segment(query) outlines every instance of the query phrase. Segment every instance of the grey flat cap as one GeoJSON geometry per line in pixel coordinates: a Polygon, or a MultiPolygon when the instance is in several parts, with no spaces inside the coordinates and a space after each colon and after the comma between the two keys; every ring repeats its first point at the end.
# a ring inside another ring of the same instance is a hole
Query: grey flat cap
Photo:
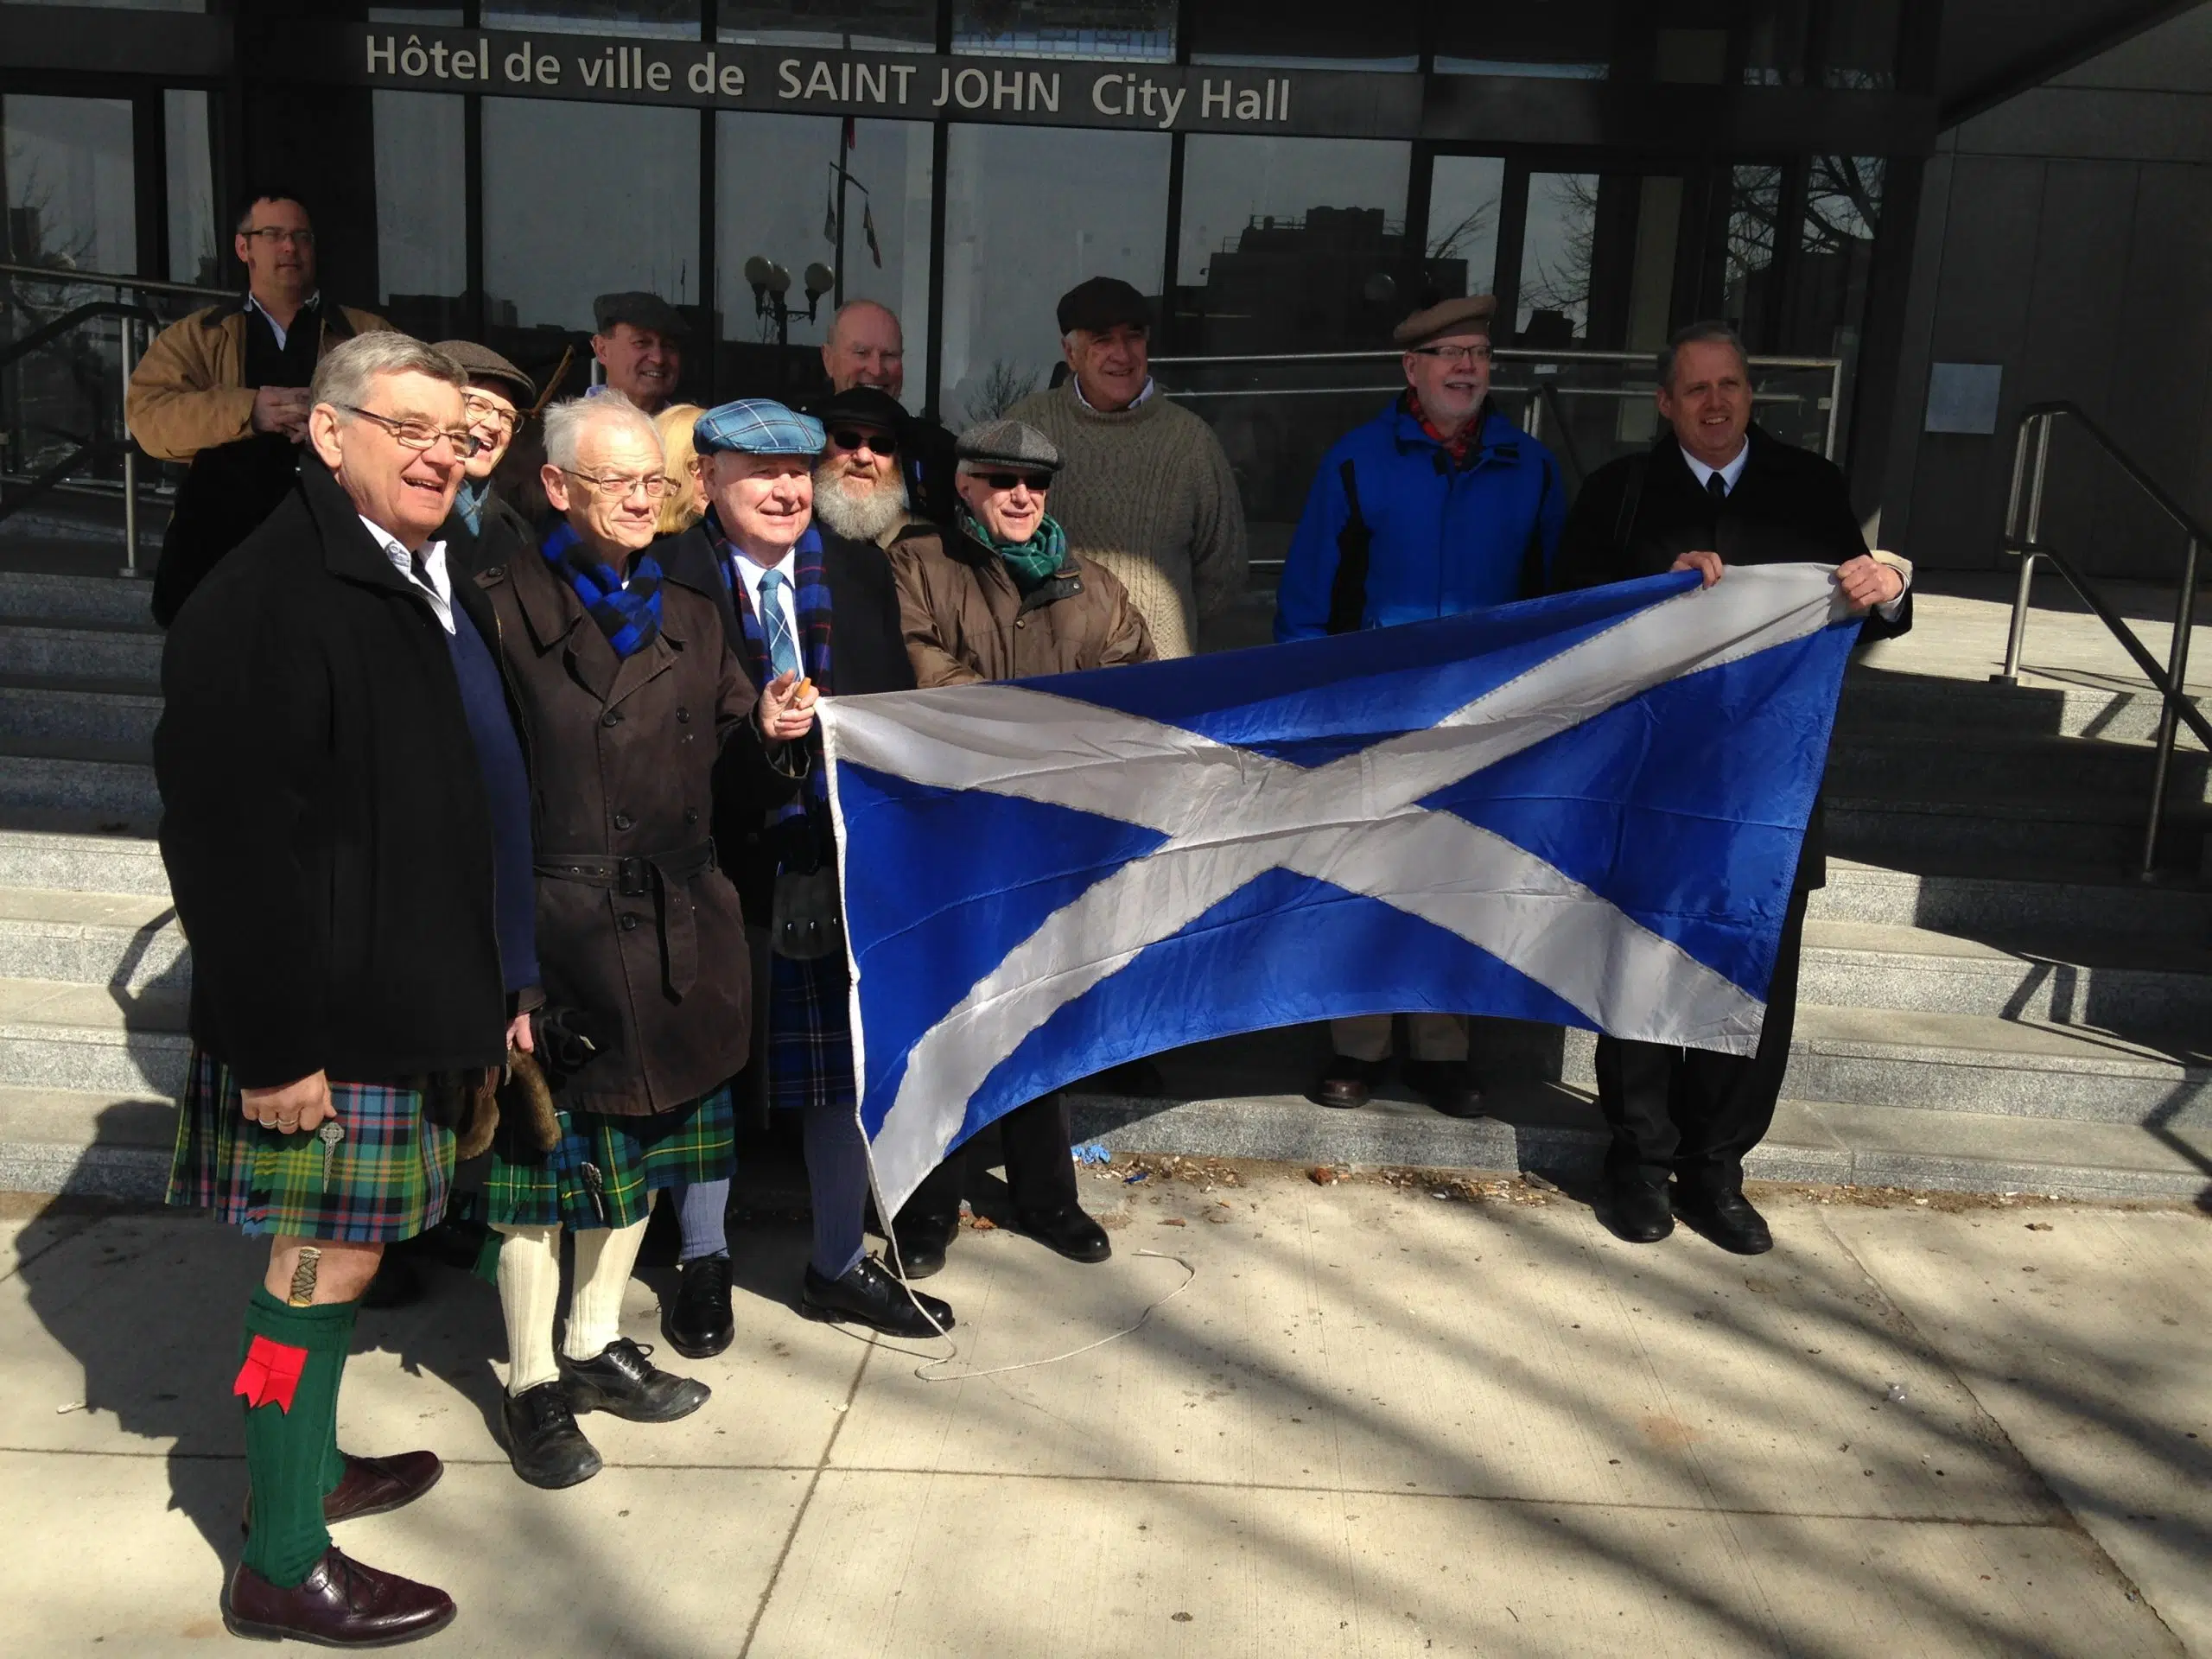
{"type": "Polygon", "coordinates": [[[518,408],[527,411],[537,398],[537,388],[531,377],[505,357],[478,342],[458,340],[438,342],[434,348],[443,353],[461,365],[473,381],[489,381],[503,388],[518,408]]]}
{"type": "Polygon", "coordinates": [[[959,461],[981,465],[1004,465],[1055,474],[1063,463],[1058,449],[1043,432],[1020,420],[1002,418],[972,426],[957,439],[955,452],[959,461]]]}

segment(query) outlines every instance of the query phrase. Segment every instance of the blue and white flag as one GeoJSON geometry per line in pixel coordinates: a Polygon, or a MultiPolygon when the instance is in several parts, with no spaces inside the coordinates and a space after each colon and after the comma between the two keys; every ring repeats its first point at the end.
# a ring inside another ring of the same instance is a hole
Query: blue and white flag
{"type": "Polygon", "coordinates": [[[1809,811],[1821,782],[1845,660],[1855,634],[1826,566],[1733,567],[1709,590],[1688,573],[1588,590],[1432,623],[1052,678],[823,701],[825,748],[842,861],[860,1107],[885,1204],[895,1207],[949,1149],[1014,1106],[1118,1062],[1205,1039],[1333,1017],[1414,1009],[1511,1016],[1723,1052],[1753,1051],[1809,811]]]}

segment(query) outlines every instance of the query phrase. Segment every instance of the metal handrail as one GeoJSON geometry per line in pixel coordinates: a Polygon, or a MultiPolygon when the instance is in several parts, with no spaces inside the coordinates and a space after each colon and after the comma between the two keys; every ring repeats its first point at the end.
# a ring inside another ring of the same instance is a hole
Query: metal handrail
{"type": "Polygon", "coordinates": [[[1991,679],[2007,683],[2018,683],[2036,561],[2047,558],[2119,642],[2162,696],[2149,809],[2139,874],[2146,880],[2152,875],[2178,727],[2184,722],[2212,752],[2212,722],[2186,697],[2185,679],[2193,627],[2200,554],[2210,537],[2192,514],[2125,452],[2078,404],[2062,399],[2030,405],[2019,416],[2001,548],[2021,559],[2003,670],[1991,679]],[[2075,422],[2185,535],[2186,542],[2167,664],[2163,670],[2126,623],[2070,560],[2043,537],[2042,523],[2051,436],[2061,416],[2075,422]]]}
{"type": "Polygon", "coordinates": [[[50,267],[0,263],[0,276],[16,276],[63,284],[102,285],[132,288],[142,291],[184,294],[219,299],[235,297],[233,290],[116,274],[50,267]]]}
{"type": "MultiPolygon", "coordinates": [[[[139,508],[137,450],[128,429],[127,402],[137,352],[137,329],[141,323],[154,330],[162,326],[160,318],[145,307],[121,300],[92,302],[75,308],[0,350],[0,371],[82,325],[114,318],[118,325],[119,393],[117,411],[123,473],[124,563],[118,574],[125,578],[138,578],[138,527],[139,508]]],[[[13,499],[0,503],[0,520],[6,518],[62,482],[88,458],[102,454],[104,442],[96,436],[80,443],[75,452],[37,476],[13,499]]],[[[0,272],[25,268],[0,265],[0,272]]]]}

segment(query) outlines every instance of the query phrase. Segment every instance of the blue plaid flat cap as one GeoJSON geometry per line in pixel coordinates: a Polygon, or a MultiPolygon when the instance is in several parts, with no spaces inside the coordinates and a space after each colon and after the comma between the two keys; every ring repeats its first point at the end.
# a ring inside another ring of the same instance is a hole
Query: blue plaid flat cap
{"type": "Polygon", "coordinates": [[[720,452],[764,454],[819,455],[825,445],[824,429],[818,419],[795,412],[781,403],[765,399],[741,399],[710,410],[696,422],[693,434],[695,451],[702,456],[720,452]]]}

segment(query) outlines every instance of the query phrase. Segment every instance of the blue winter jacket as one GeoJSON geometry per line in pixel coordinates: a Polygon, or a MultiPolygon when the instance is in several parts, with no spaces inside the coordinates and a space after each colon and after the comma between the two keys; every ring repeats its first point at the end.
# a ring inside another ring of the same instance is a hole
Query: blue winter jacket
{"type": "Polygon", "coordinates": [[[1465,466],[1454,467],[1447,451],[1423,431],[1401,399],[1338,441],[1321,463],[1290,547],[1279,589],[1274,634],[1278,642],[1320,637],[1326,633],[1342,531],[1350,515],[1342,466],[1351,461],[1360,507],[1372,536],[1362,627],[1387,626],[1480,610],[1546,592],[1567,506],[1558,462],[1547,448],[1500,414],[1488,413],[1465,466]]]}

